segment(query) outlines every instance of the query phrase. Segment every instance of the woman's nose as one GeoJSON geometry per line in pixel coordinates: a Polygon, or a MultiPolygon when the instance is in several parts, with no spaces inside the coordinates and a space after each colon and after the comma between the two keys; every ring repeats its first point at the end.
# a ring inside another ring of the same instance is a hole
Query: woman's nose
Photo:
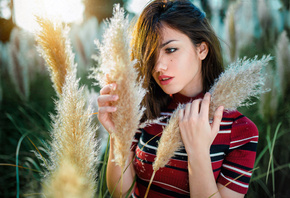
{"type": "Polygon", "coordinates": [[[156,63],[155,66],[155,68],[154,68],[156,72],[166,71],[167,69],[167,64],[163,61],[159,59],[156,63]]]}

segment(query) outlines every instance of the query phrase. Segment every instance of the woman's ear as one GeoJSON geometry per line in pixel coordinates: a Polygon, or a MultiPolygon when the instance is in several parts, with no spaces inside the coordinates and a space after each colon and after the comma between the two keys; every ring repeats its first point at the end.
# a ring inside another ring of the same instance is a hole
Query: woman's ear
{"type": "Polygon", "coordinates": [[[202,44],[201,42],[197,48],[198,55],[201,60],[204,60],[206,57],[208,53],[208,46],[206,42],[202,42],[202,44]]]}

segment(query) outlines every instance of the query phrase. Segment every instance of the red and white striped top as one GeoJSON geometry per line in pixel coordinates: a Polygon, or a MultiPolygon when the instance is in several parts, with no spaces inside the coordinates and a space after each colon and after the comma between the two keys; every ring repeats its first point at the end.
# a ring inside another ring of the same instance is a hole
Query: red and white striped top
{"type": "MultiPolygon", "coordinates": [[[[210,150],[210,154],[214,176],[216,181],[224,185],[230,183],[227,187],[237,192],[246,194],[250,180],[255,160],[258,137],[258,132],[257,128],[253,122],[237,111],[231,112],[224,112],[219,132],[212,144],[210,150]],[[235,180],[240,174],[242,176],[235,180]]],[[[160,114],[167,117],[157,124],[151,125],[142,129],[136,133],[132,148],[136,155],[134,162],[134,167],[137,175],[136,186],[134,192],[134,197],[144,197],[149,181],[153,172],[152,165],[156,156],[157,146],[164,126],[166,125],[178,103],[184,103],[189,102],[195,99],[176,94],[173,99],[167,110],[160,114]]],[[[152,198],[177,197],[189,197],[190,194],[189,189],[188,170],[187,155],[184,147],[176,152],[174,157],[172,157],[167,165],[156,172],[148,197],[152,198]]],[[[204,95],[198,95],[196,98],[202,97],[204,95]]]]}

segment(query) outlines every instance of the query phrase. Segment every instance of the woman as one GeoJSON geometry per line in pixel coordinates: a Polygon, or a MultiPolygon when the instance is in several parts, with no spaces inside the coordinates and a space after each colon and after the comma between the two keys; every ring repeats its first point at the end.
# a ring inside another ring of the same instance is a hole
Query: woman
{"type": "MultiPolygon", "coordinates": [[[[179,111],[179,127],[184,146],[183,150],[178,151],[166,166],[157,171],[150,189],[148,197],[208,197],[214,194],[214,197],[244,197],[247,191],[252,169],[254,165],[258,135],[257,127],[247,118],[237,111],[228,113],[223,111],[223,107],[219,107],[216,111],[212,123],[208,117],[210,96],[207,92],[221,72],[223,71],[222,60],[219,41],[203,13],[189,1],[185,0],[168,1],[156,0],[147,5],[140,16],[136,24],[132,44],[132,58],[139,60],[140,64],[138,70],[141,78],[145,79],[144,86],[149,90],[142,103],[147,108],[142,120],[166,116],[161,122],[144,128],[137,132],[132,147],[132,154],[127,164],[136,156],[125,173],[122,191],[125,195],[136,177],[136,183],[132,193],[136,197],[143,197],[152,174],[152,164],[156,155],[156,150],[161,133],[172,113],[179,103],[186,104],[185,108],[179,111]],[[144,144],[157,134],[148,144],[144,144]],[[243,175],[236,180],[239,175],[243,175]]],[[[115,106],[110,106],[110,102],[118,100],[118,96],[110,94],[111,90],[119,88],[116,84],[109,84],[101,89],[98,101],[99,107],[99,120],[107,130],[114,127],[109,115],[118,110],[115,106]]],[[[114,152],[110,152],[107,170],[107,179],[108,189],[112,192],[121,175],[121,169],[112,161],[114,152]]],[[[119,196],[121,189],[119,184],[114,192],[114,196],[119,196]]],[[[113,143],[109,151],[113,151],[113,143]]]]}

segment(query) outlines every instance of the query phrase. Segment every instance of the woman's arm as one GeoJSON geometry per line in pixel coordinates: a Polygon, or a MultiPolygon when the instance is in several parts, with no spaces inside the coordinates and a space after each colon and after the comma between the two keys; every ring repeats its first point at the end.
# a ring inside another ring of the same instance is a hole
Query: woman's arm
{"type": "MultiPolygon", "coordinates": [[[[121,181],[119,181],[121,177],[121,167],[117,165],[114,161],[111,161],[114,159],[113,148],[113,138],[111,138],[110,141],[110,150],[107,168],[107,184],[109,191],[112,195],[114,197],[120,197],[121,187],[121,181]],[[114,188],[116,188],[115,190],[114,192],[114,188]]],[[[134,170],[132,161],[134,156],[134,152],[131,152],[130,156],[127,161],[125,168],[129,165],[128,169],[124,172],[123,177],[123,182],[122,195],[125,196],[128,192],[130,188],[134,181],[135,175],[135,170],[134,170]]]]}
{"type": "Polygon", "coordinates": [[[206,198],[212,196],[213,198],[224,197],[243,197],[244,195],[233,191],[227,188],[220,188],[223,186],[221,184],[217,184],[215,180],[212,168],[210,156],[210,147],[219,130],[220,123],[222,118],[223,107],[219,107],[215,113],[213,122],[210,125],[208,114],[209,114],[210,94],[206,93],[203,100],[196,100],[191,103],[186,105],[185,109],[179,111],[179,122],[180,130],[184,145],[188,155],[188,167],[189,175],[190,193],[190,197],[206,198]]]}
{"type": "MultiPolygon", "coordinates": [[[[120,180],[122,171],[120,167],[113,161],[114,157],[113,150],[114,142],[113,144],[114,139],[110,137],[110,149],[108,162],[107,169],[107,185],[110,193],[113,193],[113,197],[120,197],[120,192],[124,195],[126,195],[132,184],[135,176],[135,172],[132,163],[126,171],[123,176],[123,187],[121,191],[121,182],[120,180]]],[[[111,106],[111,102],[118,100],[118,95],[111,95],[111,91],[116,89],[117,85],[114,83],[104,86],[100,91],[100,95],[98,98],[98,103],[99,109],[98,118],[100,122],[111,135],[115,130],[115,126],[111,119],[111,113],[117,111],[117,107],[111,106]]],[[[132,161],[134,154],[133,151],[129,158],[125,167],[132,161]]]]}

